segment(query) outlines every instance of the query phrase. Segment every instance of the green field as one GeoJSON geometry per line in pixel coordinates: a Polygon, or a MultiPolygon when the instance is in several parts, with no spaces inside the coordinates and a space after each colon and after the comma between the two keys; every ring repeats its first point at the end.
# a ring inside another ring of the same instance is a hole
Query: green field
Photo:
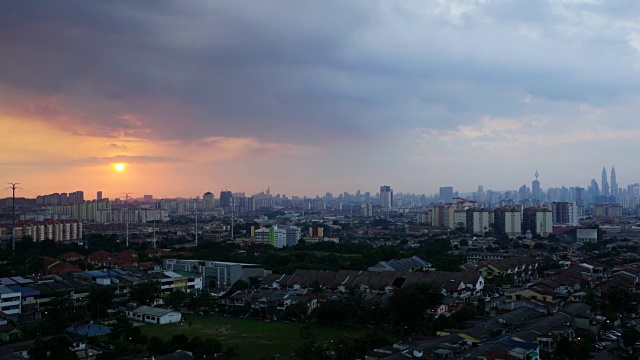
{"type": "MultiPolygon", "coordinates": [[[[174,335],[183,333],[190,338],[198,336],[204,339],[211,337],[217,338],[225,347],[238,345],[238,350],[240,354],[240,360],[259,360],[274,354],[288,355],[291,349],[300,343],[299,330],[303,325],[299,323],[269,322],[254,320],[245,320],[225,317],[209,316],[194,316],[186,313],[183,325],[172,324],[162,325],[145,325],[141,326],[142,333],[149,337],[156,336],[164,340],[168,340],[174,335]]],[[[341,327],[331,327],[315,325],[311,328],[315,333],[319,341],[328,341],[343,334],[358,335],[365,333],[365,329],[356,329],[341,327]]]]}

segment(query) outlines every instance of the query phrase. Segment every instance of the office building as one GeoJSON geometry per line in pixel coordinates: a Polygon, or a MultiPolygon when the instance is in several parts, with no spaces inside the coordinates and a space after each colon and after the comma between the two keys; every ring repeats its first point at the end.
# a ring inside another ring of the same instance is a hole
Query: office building
{"type": "Polygon", "coordinates": [[[444,204],[448,204],[453,202],[453,195],[454,197],[453,187],[448,186],[446,187],[440,187],[439,194],[439,201],[444,204]]]}
{"type": "Polygon", "coordinates": [[[202,204],[203,208],[205,211],[212,210],[215,208],[215,203],[214,194],[210,192],[207,192],[203,194],[203,200],[202,204]]]}
{"type": "Polygon", "coordinates": [[[542,191],[541,192],[540,181],[538,180],[539,174],[537,170],[536,169],[535,176],[535,180],[532,181],[531,194],[531,195],[534,200],[539,200],[537,201],[543,200],[542,191]]]}
{"type": "Polygon", "coordinates": [[[613,167],[612,165],[611,174],[611,184],[610,188],[611,196],[615,197],[614,198],[614,201],[611,203],[619,203],[618,198],[619,200],[619,187],[618,187],[616,174],[614,165],[613,167]]]}
{"type": "Polygon", "coordinates": [[[374,213],[373,209],[374,207],[372,203],[370,202],[366,202],[366,203],[362,205],[363,211],[363,216],[366,217],[373,217],[373,213],[374,213]]]}
{"type": "Polygon", "coordinates": [[[250,284],[253,284],[265,277],[265,269],[263,265],[201,260],[163,259],[163,269],[166,271],[178,271],[201,274],[203,287],[209,289],[225,290],[229,288],[239,280],[242,280],[250,284]]]}
{"type": "Polygon", "coordinates": [[[393,191],[390,186],[384,185],[380,187],[380,202],[381,208],[386,209],[390,209],[393,205],[393,191]]]}
{"type": "Polygon", "coordinates": [[[607,168],[603,167],[602,172],[602,181],[601,186],[602,184],[602,190],[601,195],[605,196],[609,196],[610,195],[609,188],[609,184],[607,178],[607,174],[606,169],[607,168]]]}

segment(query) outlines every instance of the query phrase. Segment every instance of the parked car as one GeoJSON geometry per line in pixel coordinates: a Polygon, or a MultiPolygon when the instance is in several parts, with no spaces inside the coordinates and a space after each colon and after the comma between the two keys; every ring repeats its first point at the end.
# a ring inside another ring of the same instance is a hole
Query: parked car
{"type": "Polygon", "coordinates": [[[613,341],[617,340],[617,337],[611,334],[605,334],[603,337],[603,339],[611,341],[613,341]]]}
{"type": "Polygon", "coordinates": [[[606,345],[603,343],[595,343],[594,346],[598,351],[600,351],[606,348],[606,345]]]}
{"type": "Polygon", "coordinates": [[[619,332],[614,330],[609,330],[611,331],[607,331],[606,334],[610,334],[615,336],[618,337],[622,336],[623,335],[619,332]]]}

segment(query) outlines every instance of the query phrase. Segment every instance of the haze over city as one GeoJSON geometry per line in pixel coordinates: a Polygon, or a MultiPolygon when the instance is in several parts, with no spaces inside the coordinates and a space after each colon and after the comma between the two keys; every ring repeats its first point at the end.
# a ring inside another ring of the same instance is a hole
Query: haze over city
{"type": "Polygon", "coordinates": [[[124,192],[159,197],[192,196],[225,188],[254,194],[270,186],[273,192],[307,196],[360,189],[375,193],[381,184],[391,184],[396,192],[437,193],[440,186],[453,186],[458,192],[474,192],[479,183],[496,190],[516,189],[532,181],[537,167],[543,186],[588,186],[591,178],[598,179],[602,167],[616,166],[621,187],[640,179],[635,153],[640,134],[639,109],[640,24],[636,21],[640,5],[634,2],[559,1],[555,2],[462,1],[422,2],[323,1],[318,3],[205,1],[101,2],[57,1],[59,2],[0,2],[0,52],[6,55],[0,65],[0,121],[4,137],[0,145],[0,182],[20,182],[27,196],[80,189],[116,198],[124,192]]]}

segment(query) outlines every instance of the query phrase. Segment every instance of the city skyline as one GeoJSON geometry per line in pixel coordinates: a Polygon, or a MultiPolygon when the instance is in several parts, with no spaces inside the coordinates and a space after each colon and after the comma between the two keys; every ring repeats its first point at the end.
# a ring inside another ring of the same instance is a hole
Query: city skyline
{"type": "MultiPolygon", "coordinates": [[[[437,192],[423,192],[397,191],[390,185],[383,185],[372,191],[368,189],[342,189],[335,193],[329,192],[314,194],[297,194],[284,191],[271,193],[271,186],[253,193],[237,189],[232,190],[225,187],[218,193],[213,189],[200,194],[194,194],[171,196],[158,196],[144,192],[136,196],[130,193],[130,199],[142,199],[146,201],[165,199],[199,199],[204,202],[207,196],[213,197],[222,202],[224,206],[228,206],[229,199],[237,194],[242,197],[263,196],[271,197],[276,196],[282,196],[312,199],[318,198],[331,200],[335,196],[340,196],[344,194],[355,195],[367,195],[385,202],[384,207],[389,207],[393,201],[393,193],[412,195],[423,195],[439,199],[442,203],[450,203],[455,196],[466,197],[480,196],[489,192],[500,193],[504,195],[510,193],[517,194],[519,199],[531,198],[540,200],[544,199],[549,191],[579,189],[583,192],[587,191],[593,196],[602,196],[607,197],[612,196],[611,201],[615,202],[620,201],[620,196],[627,193],[629,187],[640,188],[640,183],[630,183],[621,188],[616,180],[615,166],[610,167],[610,175],[606,170],[606,165],[602,170],[601,184],[594,177],[588,185],[574,184],[565,184],[543,187],[539,179],[540,174],[537,168],[530,186],[525,183],[518,188],[504,189],[492,189],[490,183],[486,189],[484,184],[478,184],[476,190],[462,190],[446,186],[440,186],[437,192]],[[609,176],[611,180],[611,189],[617,189],[615,193],[601,186],[605,182],[609,188],[609,176]]],[[[27,189],[16,187],[18,191],[25,190],[27,194],[18,194],[17,197],[31,198],[56,195],[68,195],[70,200],[77,192],[84,196],[84,190],[68,192],[58,190],[47,194],[43,193],[37,194],[27,189]]],[[[124,199],[123,193],[110,198],[104,195],[102,190],[94,191],[96,200],[107,199],[124,199]]],[[[92,192],[87,192],[86,200],[93,200],[92,192]]],[[[628,192],[628,195],[633,196],[638,194],[628,192]]],[[[12,188],[5,188],[4,191],[8,191],[12,188]]],[[[68,202],[73,203],[73,199],[68,202]]]]}
{"type": "MultiPolygon", "coordinates": [[[[513,190],[532,182],[537,164],[541,187],[579,186],[587,188],[591,179],[600,180],[600,166],[618,165],[615,185],[620,188],[640,181],[640,171],[631,165],[640,133],[635,116],[640,110],[640,25],[631,20],[640,15],[640,4],[541,2],[514,5],[500,2],[349,2],[293,3],[274,1],[257,4],[218,2],[91,3],[62,1],[53,3],[12,2],[0,4],[0,50],[10,56],[0,67],[0,119],[5,137],[0,144],[0,182],[20,182],[24,197],[80,189],[91,195],[100,190],[112,198],[126,192],[164,197],[194,196],[226,189],[254,194],[271,186],[277,194],[312,196],[359,189],[373,193],[386,183],[397,193],[437,194],[440,187],[450,187],[461,193],[473,192],[479,183],[494,190],[513,190]]],[[[0,198],[11,195],[3,189],[0,198]]]]}

